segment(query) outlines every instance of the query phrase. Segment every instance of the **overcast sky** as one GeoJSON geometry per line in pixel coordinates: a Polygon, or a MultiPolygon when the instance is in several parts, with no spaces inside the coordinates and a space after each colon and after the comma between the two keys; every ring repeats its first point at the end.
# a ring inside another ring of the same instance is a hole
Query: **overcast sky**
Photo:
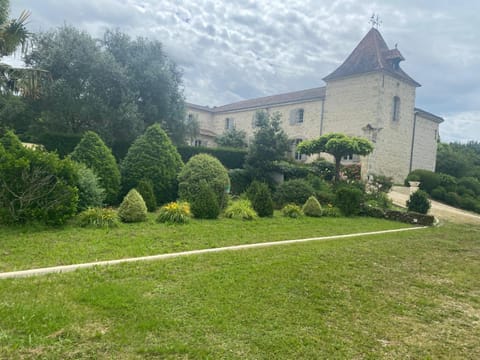
{"type": "Polygon", "coordinates": [[[265,0],[176,0],[11,0],[12,17],[16,17],[24,9],[31,11],[29,27],[32,32],[46,31],[66,23],[87,31],[96,37],[101,37],[106,28],[117,28],[134,36],[143,36],[161,41],[170,57],[183,69],[186,101],[204,105],[220,105],[240,100],[321,86],[325,85],[322,79],[342,63],[371,27],[368,21],[373,12],[378,13],[382,21],[380,31],[391,49],[397,44],[406,60],[402,64],[403,69],[423,86],[417,89],[416,106],[445,118],[439,133],[443,141],[480,140],[480,28],[478,21],[480,2],[474,1],[418,0],[414,1],[386,0],[379,1],[359,0],[265,0]]]}

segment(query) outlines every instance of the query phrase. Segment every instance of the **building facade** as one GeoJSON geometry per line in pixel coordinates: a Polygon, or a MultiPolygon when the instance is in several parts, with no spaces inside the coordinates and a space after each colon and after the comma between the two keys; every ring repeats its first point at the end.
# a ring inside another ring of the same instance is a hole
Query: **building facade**
{"type": "Polygon", "coordinates": [[[352,157],[345,159],[345,163],[361,163],[363,177],[373,174],[392,176],[395,182],[402,182],[410,171],[417,169],[434,170],[439,126],[444,120],[440,117],[415,107],[415,91],[420,85],[401,69],[400,64],[404,59],[397,47],[390,50],[378,30],[372,28],[343,63],[333,72],[324,78],[326,85],[321,87],[238,102],[218,107],[207,107],[187,103],[187,111],[189,118],[198,120],[200,127],[200,134],[191,144],[198,146],[216,146],[215,137],[232,128],[245,131],[249,139],[253,138],[255,127],[254,119],[256,111],[264,110],[270,113],[277,112],[281,114],[283,128],[292,141],[292,156],[300,161],[306,161],[306,157],[300,157],[295,152],[295,145],[303,140],[315,138],[324,134],[335,132],[367,138],[374,143],[374,151],[366,157],[352,157]]]}

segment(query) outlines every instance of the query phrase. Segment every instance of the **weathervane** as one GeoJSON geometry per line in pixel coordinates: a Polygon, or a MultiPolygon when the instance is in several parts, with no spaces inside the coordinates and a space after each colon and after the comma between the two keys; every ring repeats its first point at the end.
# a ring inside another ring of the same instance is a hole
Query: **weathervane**
{"type": "Polygon", "coordinates": [[[370,18],[369,23],[373,24],[372,25],[372,27],[374,27],[378,29],[381,26],[382,22],[379,17],[378,14],[373,13],[371,17],[370,18]]]}

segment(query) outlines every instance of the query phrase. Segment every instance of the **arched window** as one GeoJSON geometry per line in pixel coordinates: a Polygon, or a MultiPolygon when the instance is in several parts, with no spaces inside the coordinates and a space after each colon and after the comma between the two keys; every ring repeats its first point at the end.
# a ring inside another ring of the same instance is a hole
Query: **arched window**
{"type": "Polygon", "coordinates": [[[400,118],[400,99],[398,96],[394,96],[393,101],[393,113],[392,120],[394,121],[398,121],[400,118]]]}

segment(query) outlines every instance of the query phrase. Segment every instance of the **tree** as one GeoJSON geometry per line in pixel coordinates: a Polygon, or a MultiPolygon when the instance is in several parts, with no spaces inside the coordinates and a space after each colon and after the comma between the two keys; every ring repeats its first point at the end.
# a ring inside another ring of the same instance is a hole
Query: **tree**
{"type": "Polygon", "coordinates": [[[154,189],[156,200],[159,205],[175,200],[177,195],[177,176],[182,168],[183,163],[178,152],[163,129],[158,124],[148,127],[144,134],[137,138],[131,146],[121,165],[123,194],[136,186],[142,179],[151,181],[154,189]]]}
{"type": "Polygon", "coordinates": [[[0,140],[0,222],[7,223],[23,223],[31,221],[37,221],[54,225],[62,224],[76,213],[78,200],[78,191],[76,186],[78,182],[76,170],[72,160],[60,160],[56,154],[40,150],[26,149],[12,132],[7,132],[0,140]]]}
{"type": "Polygon", "coordinates": [[[112,55],[116,62],[122,66],[128,79],[128,85],[137,95],[136,104],[146,127],[158,122],[175,144],[183,144],[187,133],[190,129],[185,115],[184,98],[182,91],[182,82],[181,73],[175,64],[167,57],[160,42],[139,37],[133,40],[127,35],[118,31],[107,31],[104,36],[103,44],[108,52],[112,55]]]}
{"type": "Polygon", "coordinates": [[[349,136],[338,133],[328,133],[316,139],[308,140],[301,142],[297,147],[297,151],[304,154],[310,155],[323,152],[331,154],[334,158],[335,162],[335,181],[339,181],[340,177],[340,170],[341,160],[343,156],[351,155],[355,154],[365,156],[369,154],[373,151],[373,144],[367,140],[359,137],[349,136]]]}
{"type": "Polygon", "coordinates": [[[223,147],[240,148],[247,148],[246,136],[246,132],[242,130],[237,130],[233,128],[226,131],[221,135],[216,138],[215,141],[218,145],[223,147]]]}
{"type": "Polygon", "coordinates": [[[27,65],[48,71],[52,80],[42,89],[41,96],[35,103],[38,120],[32,127],[32,134],[50,133],[79,134],[91,130],[99,134],[110,145],[120,142],[131,143],[144,129],[144,124],[137,105],[138,93],[131,88],[125,68],[91,36],[70,26],[64,26],[56,30],[38,34],[33,39],[33,50],[25,58],[27,65]]]}
{"type": "Polygon", "coordinates": [[[80,142],[75,148],[70,157],[75,161],[85,164],[88,168],[92,169],[95,174],[99,179],[100,185],[105,191],[106,198],[105,199],[106,203],[111,205],[116,203],[120,187],[120,172],[115,159],[111,151],[97,134],[91,131],[87,131],[80,142]]]}
{"type": "Polygon", "coordinates": [[[217,204],[222,208],[226,206],[226,190],[230,188],[230,180],[226,169],[217,158],[207,154],[199,154],[192,157],[186,164],[178,176],[179,186],[179,194],[181,199],[190,202],[194,201],[199,192],[200,181],[204,180],[211,189],[215,195],[217,204]]]}
{"type": "Polygon", "coordinates": [[[254,179],[270,181],[269,173],[275,169],[275,162],[285,159],[287,153],[290,149],[290,143],[286,134],[281,127],[281,121],[279,112],[270,116],[266,111],[257,111],[255,118],[256,131],[252,142],[249,147],[248,153],[246,158],[245,167],[250,173],[254,179]]]}

